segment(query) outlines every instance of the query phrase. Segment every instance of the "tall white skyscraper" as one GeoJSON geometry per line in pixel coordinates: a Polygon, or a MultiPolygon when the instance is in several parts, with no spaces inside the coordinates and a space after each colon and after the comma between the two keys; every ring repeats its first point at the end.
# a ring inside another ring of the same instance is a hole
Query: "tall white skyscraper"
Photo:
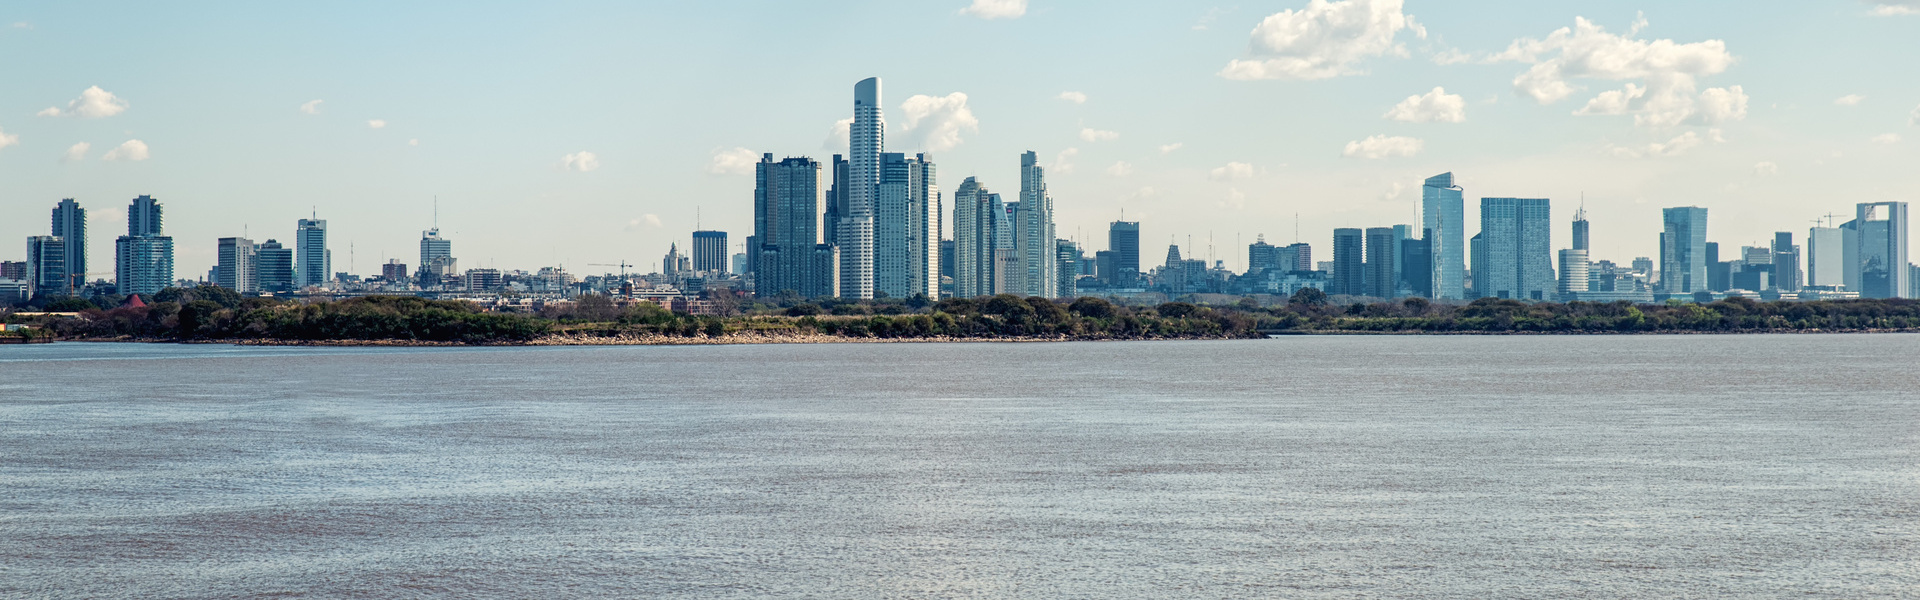
{"type": "Polygon", "coordinates": [[[1020,267],[1024,272],[1021,295],[1052,297],[1057,293],[1057,263],[1052,200],[1047,193],[1044,177],[1044,168],[1039,165],[1035,151],[1027,151],[1020,158],[1021,186],[1015,246],[1017,247],[1020,267]]]}
{"type": "Polygon", "coordinates": [[[1432,296],[1436,298],[1466,299],[1465,285],[1466,239],[1464,235],[1464,191],[1454,183],[1452,173],[1448,172],[1425,179],[1422,190],[1423,236],[1428,241],[1428,252],[1431,262],[1432,296]]]}
{"type": "Polygon", "coordinates": [[[972,177],[968,177],[958,187],[954,197],[955,297],[966,298],[993,294],[1000,291],[995,282],[1005,280],[997,273],[1005,260],[1012,258],[1007,210],[999,195],[990,192],[972,177]]]}
{"type": "Polygon", "coordinates": [[[874,222],[874,284],[877,292],[896,298],[924,295],[930,298],[938,298],[939,207],[940,201],[934,166],[924,153],[909,157],[902,153],[882,153],[874,222]]]}
{"type": "Polygon", "coordinates": [[[877,78],[869,78],[856,83],[854,121],[850,127],[848,197],[847,213],[842,216],[837,238],[840,244],[840,295],[849,298],[867,299],[874,297],[875,219],[876,197],[880,180],[879,157],[884,148],[884,120],[881,105],[881,81],[877,78]]]}

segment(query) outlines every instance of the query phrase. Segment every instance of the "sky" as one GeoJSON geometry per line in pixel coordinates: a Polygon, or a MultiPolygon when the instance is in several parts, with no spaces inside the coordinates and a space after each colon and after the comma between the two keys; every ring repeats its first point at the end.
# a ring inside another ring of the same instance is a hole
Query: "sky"
{"type": "Polygon", "coordinates": [[[1467,192],[1469,216],[1481,197],[1551,198],[1556,248],[1567,247],[1573,210],[1586,206],[1597,260],[1656,256],[1662,206],[1708,207],[1710,240],[1731,248],[1806,229],[1829,213],[1847,221],[1859,201],[1920,201],[1920,0],[1622,2],[1307,0],[1226,4],[1057,0],[936,0],[920,2],[567,2],[91,3],[12,1],[0,7],[0,241],[0,260],[22,260],[27,235],[46,235],[52,205],[71,196],[89,210],[89,263],[106,279],[130,198],[149,193],[164,203],[179,277],[200,278],[213,263],[217,237],[289,240],[300,217],[328,219],[336,272],[376,273],[386,257],[417,263],[419,233],[437,222],[464,268],[564,266],[578,275],[613,271],[622,260],[648,270],[696,228],[727,230],[737,250],[751,232],[752,163],[762,152],[822,160],[842,149],[856,80],[882,77],[888,151],[931,153],[946,192],[971,175],[994,191],[1017,192],[1019,154],[1032,149],[1043,159],[1060,235],[1103,250],[1108,221],[1141,221],[1144,262],[1156,263],[1166,242],[1243,269],[1246,243],[1308,241],[1325,261],[1333,228],[1419,223],[1420,180],[1450,170],[1467,192]]]}

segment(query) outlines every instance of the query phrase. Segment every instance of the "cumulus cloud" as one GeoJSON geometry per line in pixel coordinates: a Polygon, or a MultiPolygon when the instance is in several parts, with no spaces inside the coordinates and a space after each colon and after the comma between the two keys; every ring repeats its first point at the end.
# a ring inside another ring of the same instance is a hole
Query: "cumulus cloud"
{"type": "Polygon", "coordinates": [[[1074,172],[1074,165],[1070,160],[1079,154],[1078,148],[1068,148],[1057,154],[1056,159],[1048,168],[1049,171],[1058,174],[1068,174],[1074,172]]]}
{"type": "Polygon", "coordinates": [[[18,144],[18,134],[8,134],[2,129],[0,129],[0,148],[4,148],[10,146],[18,144]]]}
{"type": "MultiPolygon", "coordinates": [[[[1706,139],[1695,132],[1688,131],[1665,142],[1655,142],[1639,147],[1629,147],[1613,146],[1608,149],[1614,156],[1622,158],[1633,158],[1675,156],[1682,154],[1705,143],[1706,139]]],[[[1718,138],[1717,131],[1712,134],[1718,138]]],[[[1714,141],[1725,141],[1721,139],[1714,141]]]]}
{"type": "Polygon", "coordinates": [[[418,146],[420,141],[416,138],[412,139],[409,139],[408,144],[410,146],[418,146]]]}
{"type": "Polygon", "coordinates": [[[1768,161],[1762,161],[1754,165],[1753,169],[1755,176],[1765,177],[1777,175],[1779,171],[1778,164],[1768,161]]]}
{"type": "Polygon", "coordinates": [[[715,150],[712,156],[708,170],[710,174],[721,175],[752,175],[760,156],[753,151],[742,147],[715,150]]]}
{"type": "Polygon", "coordinates": [[[320,113],[320,105],[325,101],[320,99],[316,99],[301,104],[299,108],[300,112],[310,115],[316,115],[320,113]]]}
{"type": "Polygon", "coordinates": [[[367,122],[368,126],[373,129],[380,129],[387,126],[387,122],[382,119],[372,119],[367,122]]]}
{"type": "Polygon", "coordinates": [[[563,156],[562,168],[566,171],[577,172],[589,172],[599,168],[600,164],[596,154],[586,151],[581,151],[563,156]]]}
{"type": "Polygon", "coordinates": [[[125,111],[130,105],[124,100],[98,86],[92,86],[81,92],[80,97],[70,101],[66,109],[51,107],[38,112],[36,116],[71,116],[83,118],[103,118],[113,116],[125,111]]]}
{"type": "Polygon", "coordinates": [[[1027,7],[1027,0],[973,0],[971,5],[959,11],[959,14],[967,15],[985,19],[1009,19],[1021,17],[1025,14],[1027,7]]]}
{"type": "Polygon", "coordinates": [[[1351,158],[1378,159],[1393,157],[1410,157],[1419,153],[1424,147],[1424,141],[1416,138],[1397,136],[1375,135],[1362,140],[1349,142],[1344,148],[1343,156],[1351,158]]]}
{"type": "Polygon", "coordinates": [[[1875,6],[1872,12],[1876,15],[1883,16],[1916,15],[1920,13],[1920,0],[1870,0],[1875,6]]]}
{"type": "Polygon", "coordinates": [[[1236,188],[1230,188],[1225,199],[1215,206],[1222,208],[1241,209],[1245,207],[1246,194],[1236,188]]]}
{"type": "Polygon", "coordinates": [[[1576,16],[1574,28],[1561,28],[1541,39],[1517,39],[1504,51],[1489,58],[1491,62],[1511,61],[1533,65],[1513,80],[1516,93],[1544,105],[1558,102],[1580,91],[1573,82],[1578,79],[1629,81],[1623,89],[1604,91],[1574,113],[1578,115],[1633,115],[1638,126],[1669,127],[1684,124],[1712,124],[1746,117],[1748,98],[1741,86],[1698,90],[1697,79],[1725,72],[1736,61],[1721,39],[1681,44],[1669,39],[1645,40],[1633,38],[1647,23],[1642,15],[1625,36],[1612,33],[1586,19],[1576,16]]]}
{"type": "Polygon", "coordinates": [[[829,132],[822,145],[822,149],[831,152],[845,154],[849,152],[850,142],[850,127],[854,120],[853,118],[845,118],[837,121],[830,127],[829,132]]]}
{"type": "Polygon", "coordinates": [[[1870,140],[1875,144],[1889,145],[1898,143],[1903,140],[1900,135],[1893,133],[1886,133],[1874,137],[1870,140]]]}
{"type": "Polygon", "coordinates": [[[148,159],[150,155],[148,145],[140,140],[134,139],[125,142],[119,146],[109,151],[102,156],[102,160],[114,161],[118,160],[141,161],[148,159]]]}
{"type": "Polygon", "coordinates": [[[1426,38],[1425,29],[1402,11],[1403,0],[1310,0],[1305,8],[1279,12],[1266,17],[1252,32],[1248,59],[1233,59],[1218,75],[1233,80],[1314,80],[1363,73],[1357,64],[1368,58],[1386,55],[1407,56],[1405,45],[1396,40],[1402,31],[1411,31],[1417,38],[1426,38]]]}
{"type": "Polygon", "coordinates": [[[1465,121],[1464,109],[1467,104],[1461,95],[1448,95],[1442,87],[1437,87],[1425,94],[1409,96],[1382,116],[1391,120],[1416,123],[1435,122],[1460,123],[1465,121]]]}
{"type": "Polygon", "coordinates": [[[1856,94],[1850,94],[1833,100],[1835,105],[1844,106],[1854,106],[1860,104],[1866,97],[1856,94]]]}
{"type": "Polygon", "coordinates": [[[1230,162],[1223,166],[1212,169],[1209,174],[1209,178],[1218,181],[1228,181],[1246,179],[1254,176],[1255,170],[1251,164],[1240,162],[1230,162]]]}
{"type": "Polygon", "coordinates": [[[1083,128],[1079,135],[1082,140],[1089,142],[1111,141],[1116,140],[1119,136],[1118,132],[1104,130],[1100,130],[1089,128],[1083,128]]]}
{"type": "Polygon", "coordinates": [[[662,221],[658,215],[650,213],[643,215],[642,219],[649,226],[658,228],[663,226],[662,221]]]}
{"type": "Polygon", "coordinates": [[[61,162],[72,162],[84,160],[86,155],[90,151],[91,144],[87,142],[79,142],[69,147],[62,156],[61,162]]]}
{"type": "Polygon", "coordinates": [[[1118,177],[1123,177],[1133,173],[1133,165],[1126,161],[1117,161],[1116,163],[1105,170],[1107,174],[1118,177]]]}
{"type": "MultiPolygon", "coordinates": [[[[1178,142],[1174,143],[1159,146],[1160,153],[1164,155],[1169,154],[1182,148],[1185,144],[1178,142]]],[[[1916,114],[1920,116],[1920,109],[1916,109],[1916,114]]]]}
{"type": "Polygon", "coordinates": [[[906,119],[901,129],[912,146],[928,151],[937,152],[954,148],[963,142],[960,136],[962,131],[978,132],[979,122],[967,105],[968,97],[965,93],[955,92],[943,97],[916,95],[908,98],[901,106],[906,119]]]}
{"type": "Polygon", "coordinates": [[[1072,91],[1060,92],[1058,99],[1070,102],[1076,104],[1084,104],[1087,100],[1087,95],[1081,92],[1072,91]]]}

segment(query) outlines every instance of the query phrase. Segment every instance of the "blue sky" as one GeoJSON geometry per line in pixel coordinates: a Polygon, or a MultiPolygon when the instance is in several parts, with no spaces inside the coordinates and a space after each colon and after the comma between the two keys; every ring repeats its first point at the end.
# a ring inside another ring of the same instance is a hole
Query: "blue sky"
{"type": "Polygon", "coordinates": [[[1170,239],[1238,266],[1257,233],[1279,243],[1301,238],[1325,253],[1332,228],[1416,223],[1419,180],[1453,170],[1473,203],[1481,196],[1552,197],[1557,248],[1584,193],[1598,258],[1622,262],[1655,254],[1661,206],[1709,207],[1709,238],[1730,247],[1754,243],[1865,201],[1920,200],[1920,79],[1909,63],[1920,54],[1920,4],[1905,0],[1801,2],[1248,2],[1228,4],[1044,0],[946,0],[909,3],[210,3],[193,4],[9,2],[0,15],[0,241],[0,259],[18,259],[58,198],[74,197],[90,210],[93,265],[108,265],[129,198],[150,193],[164,201],[181,277],[205,273],[219,236],[289,239],[295,220],[316,211],[333,229],[336,268],[366,274],[387,256],[415,263],[419,231],[431,225],[434,196],[463,267],[533,268],[629,261],[649,267],[700,223],[742,239],[749,233],[752,182],[739,159],[762,152],[827,159],[859,78],[883,77],[890,151],[932,151],[944,191],[971,175],[1004,192],[1016,189],[1019,152],[1035,150],[1049,166],[1059,231],[1104,248],[1104,225],[1126,211],[1155,251],[1170,239]]]}

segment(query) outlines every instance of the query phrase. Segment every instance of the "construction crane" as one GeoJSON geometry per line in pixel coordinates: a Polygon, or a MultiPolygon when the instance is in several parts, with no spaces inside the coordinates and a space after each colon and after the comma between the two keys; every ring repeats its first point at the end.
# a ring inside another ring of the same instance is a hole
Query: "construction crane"
{"type": "Polygon", "coordinates": [[[595,263],[589,263],[589,266],[614,266],[621,269],[620,274],[622,278],[626,278],[626,269],[635,266],[622,260],[617,264],[595,263]]]}

